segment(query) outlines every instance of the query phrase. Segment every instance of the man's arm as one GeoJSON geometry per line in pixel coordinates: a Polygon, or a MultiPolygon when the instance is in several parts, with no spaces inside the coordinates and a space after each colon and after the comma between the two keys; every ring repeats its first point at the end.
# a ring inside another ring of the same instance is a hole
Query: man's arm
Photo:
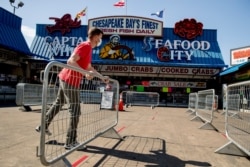
{"type": "MultiPolygon", "coordinates": [[[[103,82],[105,83],[109,83],[109,77],[108,76],[104,76],[95,70],[94,67],[90,64],[89,63],[87,70],[92,72],[100,76],[103,82]]],[[[87,77],[87,76],[86,75],[86,77],[87,77]]]]}
{"type": "Polygon", "coordinates": [[[80,58],[80,56],[76,54],[73,53],[67,61],[67,64],[73,66],[80,68],[81,68],[78,64],[77,62],[80,58]]]}

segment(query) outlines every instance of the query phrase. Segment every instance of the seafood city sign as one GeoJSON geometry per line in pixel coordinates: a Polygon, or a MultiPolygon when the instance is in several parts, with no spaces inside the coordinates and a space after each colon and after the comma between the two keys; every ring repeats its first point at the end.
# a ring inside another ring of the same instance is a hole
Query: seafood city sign
{"type": "Polygon", "coordinates": [[[193,56],[195,50],[206,51],[210,49],[210,43],[207,41],[201,40],[194,40],[197,36],[201,36],[203,32],[203,25],[201,22],[197,22],[194,18],[189,19],[185,19],[180,21],[176,23],[174,29],[173,28],[173,33],[179,36],[182,39],[177,39],[173,40],[168,39],[164,41],[163,39],[155,39],[154,37],[150,36],[145,36],[143,42],[143,50],[147,52],[151,51],[153,48],[157,49],[157,58],[161,61],[170,61],[175,59],[180,60],[182,60],[183,56],[186,60],[190,61],[192,56],[193,56]]]}
{"type": "Polygon", "coordinates": [[[142,17],[130,16],[105,16],[107,17],[103,17],[93,18],[88,20],[88,24],[89,28],[94,27],[100,28],[104,33],[106,35],[118,34],[118,35],[139,36],[149,36],[162,37],[163,31],[163,22],[158,20],[151,19],[142,17]]]}

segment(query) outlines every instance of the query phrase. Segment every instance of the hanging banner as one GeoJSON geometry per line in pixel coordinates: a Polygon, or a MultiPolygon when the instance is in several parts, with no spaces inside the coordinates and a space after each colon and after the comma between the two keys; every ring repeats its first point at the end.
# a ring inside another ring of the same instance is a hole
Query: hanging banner
{"type": "Polygon", "coordinates": [[[174,81],[149,81],[149,86],[154,87],[168,87],[168,92],[172,92],[170,91],[171,87],[179,87],[188,88],[187,90],[191,88],[206,88],[206,82],[190,82],[174,81]]]}
{"type": "Polygon", "coordinates": [[[129,72],[130,73],[142,73],[153,74],[157,73],[162,74],[185,75],[194,75],[209,76],[217,74],[219,71],[219,69],[207,68],[191,68],[173,67],[162,67],[144,66],[136,66],[130,65],[132,66],[124,65],[101,65],[103,66],[94,65],[94,67],[98,70],[102,72],[123,73],[129,72]]]}

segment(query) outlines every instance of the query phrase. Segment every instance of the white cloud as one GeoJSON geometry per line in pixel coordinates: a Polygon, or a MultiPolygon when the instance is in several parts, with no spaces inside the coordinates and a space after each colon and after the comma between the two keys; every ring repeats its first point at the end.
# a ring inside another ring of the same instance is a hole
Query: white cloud
{"type": "Polygon", "coordinates": [[[33,40],[35,36],[35,29],[24,25],[22,25],[21,30],[28,45],[30,47],[33,40]]]}

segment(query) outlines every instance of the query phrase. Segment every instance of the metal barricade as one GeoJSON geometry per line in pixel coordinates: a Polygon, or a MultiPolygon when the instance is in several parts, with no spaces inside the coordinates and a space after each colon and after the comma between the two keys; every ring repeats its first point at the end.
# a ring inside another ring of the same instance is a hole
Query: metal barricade
{"type": "Polygon", "coordinates": [[[149,106],[153,109],[155,107],[159,105],[159,97],[160,97],[159,93],[155,92],[142,92],[130,91],[126,91],[126,99],[125,101],[126,107],[131,106],[149,106]]]}
{"type": "Polygon", "coordinates": [[[214,95],[213,105],[213,109],[214,111],[218,111],[218,95],[214,95]]]}
{"type": "Polygon", "coordinates": [[[213,110],[215,95],[214,89],[207,89],[209,90],[198,91],[198,100],[197,105],[196,116],[190,120],[200,119],[204,121],[205,123],[199,128],[204,129],[214,129],[216,128],[212,125],[213,115],[214,110],[213,110]]]}
{"type": "Polygon", "coordinates": [[[50,62],[46,67],[44,72],[43,87],[42,104],[41,127],[40,145],[38,154],[43,165],[49,165],[55,163],[61,159],[67,164],[71,164],[65,157],[77,149],[82,149],[85,145],[99,136],[119,139],[123,139],[114,129],[118,122],[118,113],[117,106],[119,98],[119,85],[118,81],[111,79],[109,83],[107,84],[103,82],[103,76],[93,73],[71,66],[57,62],[50,62]],[[60,95],[61,99],[54,98],[54,104],[47,110],[48,99],[47,98],[49,94],[48,89],[52,83],[53,83],[54,92],[55,91],[60,94],[60,89],[65,93],[60,95]],[[60,80],[58,75],[54,75],[52,79],[50,73],[52,71],[58,74],[63,69],[73,70],[72,79],[67,82],[60,80]],[[93,77],[90,81],[84,77],[85,74],[91,74],[93,77]],[[73,84],[79,82],[80,80],[80,88],[73,84]],[[67,142],[69,144],[70,148],[66,144],[67,142]],[[50,131],[51,135],[47,133],[50,131]]]}
{"type": "Polygon", "coordinates": [[[9,86],[1,86],[0,84],[0,103],[4,103],[6,102],[15,100],[16,94],[16,89],[13,88],[9,86]]]}
{"type": "Polygon", "coordinates": [[[223,97],[223,107],[221,115],[225,114],[227,109],[227,105],[226,96],[225,94],[223,97]]]}
{"type": "Polygon", "coordinates": [[[190,115],[196,114],[195,113],[197,108],[198,96],[198,95],[195,91],[194,93],[190,93],[189,96],[188,110],[187,111],[192,113],[190,115]]]}
{"type": "Polygon", "coordinates": [[[227,102],[226,121],[225,120],[226,128],[226,135],[229,140],[229,142],[215,151],[215,152],[220,153],[243,156],[250,156],[250,111],[249,113],[250,107],[250,81],[245,81],[247,82],[242,82],[234,84],[228,85],[227,90],[227,94],[226,98],[227,102]]]}
{"type": "MultiPolygon", "coordinates": [[[[41,84],[36,84],[22,83],[18,83],[16,87],[16,104],[19,106],[24,106],[26,110],[31,110],[30,106],[33,106],[42,105],[42,93],[43,85],[41,84]]],[[[52,104],[57,94],[57,92],[56,87],[54,87],[48,86],[47,103],[48,104],[52,104]]]]}
{"type": "Polygon", "coordinates": [[[231,101],[229,102],[231,103],[227,104],[226,109],[227,116],[233,116],[237,114],[240,110],[240,95],[238,94],[229,94],[226,98],[228,99],[225,101],[231,101]]]}

